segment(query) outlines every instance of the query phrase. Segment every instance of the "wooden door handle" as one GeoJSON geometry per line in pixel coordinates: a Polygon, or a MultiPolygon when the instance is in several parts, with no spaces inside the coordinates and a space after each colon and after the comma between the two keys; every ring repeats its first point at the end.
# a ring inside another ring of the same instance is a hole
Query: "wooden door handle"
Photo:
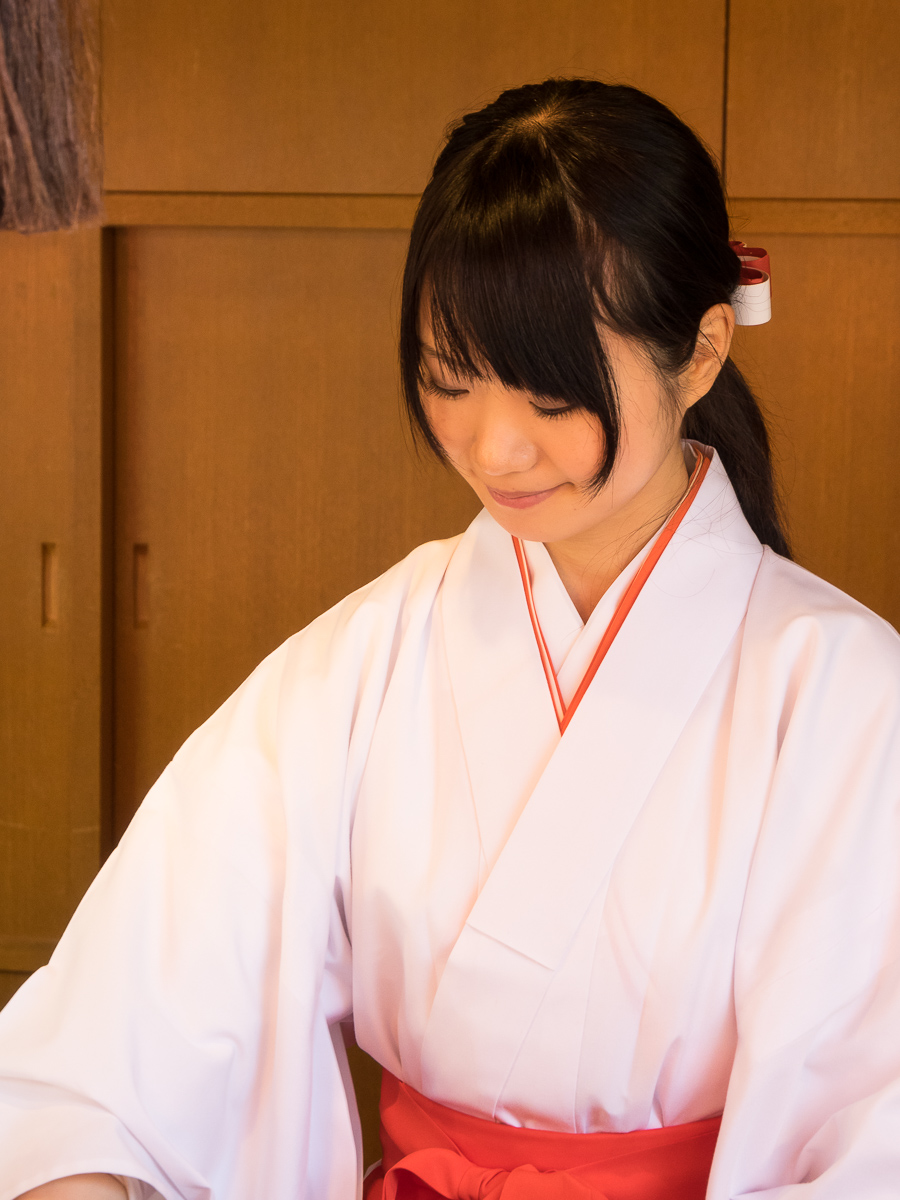
{"type": "Polygon", "coordinates": [[[43,628],[57,628],[59,619],[59,570],[57,545],[53,543],[41,543],[41,623],[43,628]]]}
{"type": "Polygon", "coordinates": [[[146,628],[149,624],[148,544],[134,544],[133,551],[133,621],[135,629],[146,628]]]}

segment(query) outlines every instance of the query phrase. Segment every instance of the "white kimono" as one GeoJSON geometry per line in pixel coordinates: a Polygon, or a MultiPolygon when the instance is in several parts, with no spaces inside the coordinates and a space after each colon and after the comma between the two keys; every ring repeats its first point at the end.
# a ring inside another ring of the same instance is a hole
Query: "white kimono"
{"type": "MultiPolygon", "coordinates": [[[[510,538],[483,512],[460,539],[425,545],[279,648],[174,757],[80,907],[49,965],[27,982],[0,1017],[0,1200],[58,1176],[99,1170],[137,1179],[169,1200],[353,1200],[359,1185],[353,1100],[336,1025],[352,1012],[359,1044],[404,1081],[443,1104],[511,1124],[566,1131],[629,1131],[724,1115],[708,1193],[711,1200],[883,1200],[900,1190],[900,639],[883,621],[824,582],[759,546],[716,459],[688,513],[645,586],[564,735],[560,737],[510,538]]],[[[629,567],[583,628],[541,545],[526,546],[539,615],[564,693],[570,697],[636,564],[629,567]]]]}

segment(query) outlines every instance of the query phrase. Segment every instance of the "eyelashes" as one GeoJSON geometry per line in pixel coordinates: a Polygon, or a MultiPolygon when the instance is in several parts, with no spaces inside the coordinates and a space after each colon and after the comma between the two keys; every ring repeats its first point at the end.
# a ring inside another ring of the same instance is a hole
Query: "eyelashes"
{"type": "Polygon", "coordinates": [[[430,379],[421,381],[421,388],[425,393],[443,398],[454,399],[467,393],[467,389],[449,389],[442,387],[430,379]]]}
{"type": "MultiPolygon", "coordinates": [[[[450,400],[456,400],[468,394],[468,389],[463,388],[457,389],[446,388],[438,384],[432,379],[423,379],[420,386],[424,393],[440,398],[450,400]]],[[[548,407],[529,401],[531,407],[540,417],[548,419],[558,419],[566,417],[576,411],[575,406],[564,404],[548,407]]]]}
{"type": "Polygon", "coordinates": [[[548,419],[557,419],[569,416],[576,411],[575,407],[566,404],[551,408],[544,407],[531,402],[534,410],[542,417],[548,419]]]}

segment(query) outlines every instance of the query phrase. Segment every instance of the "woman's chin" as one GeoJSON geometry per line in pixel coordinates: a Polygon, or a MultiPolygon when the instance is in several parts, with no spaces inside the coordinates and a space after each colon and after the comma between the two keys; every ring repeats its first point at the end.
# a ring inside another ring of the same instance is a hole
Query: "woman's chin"
{"type": "Polygon", "coordinates": [[[489,498],[485,502],[485,506],[496,523],[509,534],[525,541],[542,542],[551,542],[563,539],[567,536],[566,528],[568,523],[554,518],[552,513],[540,512],[537,508],[517,509],[501,505],[489,498]]]}

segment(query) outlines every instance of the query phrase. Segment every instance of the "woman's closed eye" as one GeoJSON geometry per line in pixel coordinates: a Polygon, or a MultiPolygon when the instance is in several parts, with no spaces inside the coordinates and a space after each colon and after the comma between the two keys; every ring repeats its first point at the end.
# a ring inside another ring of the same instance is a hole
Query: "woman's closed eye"
{"type": "Polygon", "coordinates": [[[539,403],[531,401],[532,408],[541,416],[549,419],[565,417],[570,415],[576,411],[575,407],[564,402],[552,403],[539,403]]]}
{"type": "MultiPolygon", "coordinates": [[[[469,394],[469,388],[456,384],[439,382],[430,375],[423,378],[421,386],[426,394],[441,398],[456,399],[469,394]]],[[[531,399],[531,408],[542,417],[550,419],[566,417],[575,411],[575,407],[562,401],[556,402],[552,400],[541,403],[531,399]]]]}
{"type": "Polygon", "coordinates": [[[429,377],[424,379],[422,383],[423,391],[428,394],[440,397],[453,399],[467,394],[469,390],[464,387],[454,387],[441,384],[429,377]]]}

